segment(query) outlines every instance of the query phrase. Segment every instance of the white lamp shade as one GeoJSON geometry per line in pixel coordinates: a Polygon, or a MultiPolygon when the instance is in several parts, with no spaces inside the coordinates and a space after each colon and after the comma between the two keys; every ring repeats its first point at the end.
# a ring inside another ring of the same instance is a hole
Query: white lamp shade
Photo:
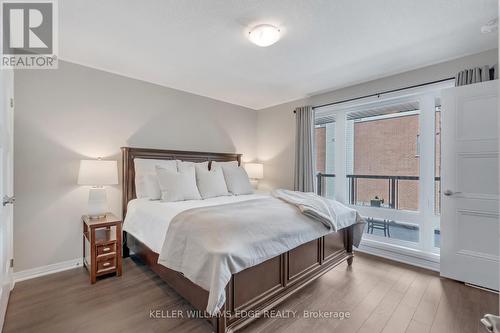
{"type": "Polygon", "coordinates": [[[81,185],[102,186],[103,185],[114,185],[118,184],[117,161],[107,160],[109,161],[101,160],[81,160],[78,178],[78,184],[81,185]]]}
{"type": "Polygon", "coordinates": [[[245,169],[250,179],[262,179],[263,177],[263,164],[259,163],[246,163],[244,166],[245,169]]]}

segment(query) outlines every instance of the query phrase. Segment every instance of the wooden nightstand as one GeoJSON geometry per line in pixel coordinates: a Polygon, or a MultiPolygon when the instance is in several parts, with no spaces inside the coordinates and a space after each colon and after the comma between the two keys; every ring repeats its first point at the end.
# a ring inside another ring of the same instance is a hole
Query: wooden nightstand
{"type": "Polygon", "coordinates": [[[122,275],[122,260],[121,256],[122,236],[122,221],[111,213],[107,213],[105,217],[97,219],[91,219],[86,215],[82,216],[83,228],[83,258],[84,264],[90,274],[90,280],[93,285],[96,281],[96,277],[100,276],[115,273],[117,277],[122,275]]]}

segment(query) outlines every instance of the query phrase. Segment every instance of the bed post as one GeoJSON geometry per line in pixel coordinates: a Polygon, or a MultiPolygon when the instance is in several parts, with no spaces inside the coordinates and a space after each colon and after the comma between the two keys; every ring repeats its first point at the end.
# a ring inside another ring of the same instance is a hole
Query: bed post
{"type": "MultiPolygon", "coordinates": [[[[129,156],[129,150],[126,146],[121,148],[122,154],[122,218],[124,221],[126,213],[128,201],[128,190],[129,184],[128,185],[129,178],[128,180],[129,174],[128,162],[129,156]]],[[[129,249],[127,245],[127,235],[126,231],[122,231],[123,235],[122,236],[122,257],[124,258],[129,257],[129,249]]]]}
{"type": "Polygon", "coordinates": [[[353,227],[352,225],[347,228],[346,228],[344,232],[345,238],[344,237],[345,247],[348,257],[347,262],[349,266],[351,266],[353,262],[353,227]]]}
{"type": "Polygon", "coordinates": [[[122,236],[122,258],[126,258],[130,256],[129,249],[127,243],[127,235],[126,231],[122,231],[123,235],[122,236]]]}
{"type": "Polygon", "coordinates": [[[226,323],[225,310],[225,306],[221,309],[221,313],[213,318],[212,320],[212,324],[214,331],[212,332],[217,333],[226,333],[226,323]]]}

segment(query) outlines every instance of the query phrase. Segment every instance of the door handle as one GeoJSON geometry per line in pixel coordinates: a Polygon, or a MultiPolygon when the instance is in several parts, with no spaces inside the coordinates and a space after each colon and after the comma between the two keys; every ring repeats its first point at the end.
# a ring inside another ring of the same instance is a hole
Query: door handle
{"type": "Polygon", "coordinates": [[[14,204],[15,200],[15,197],[13,196],[9,196],[5,195],[2,202],[3,206],[6,206],[8,204],[14,204]]]}
{"type": "Polygon", "coordinates": [[[456,194],[460,194],[463,192],[454,192],[450,190],[446,190],[442,193],[446,196],[451,196],[456,194]]]}

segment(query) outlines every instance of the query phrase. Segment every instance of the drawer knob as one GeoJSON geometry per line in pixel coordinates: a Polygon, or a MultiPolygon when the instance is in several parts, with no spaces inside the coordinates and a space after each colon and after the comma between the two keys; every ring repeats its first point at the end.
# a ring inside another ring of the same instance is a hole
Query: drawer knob
{"type": "Polygon", "coordinates": [[[110,247],[105,247],[104,249],[103,247],[103,252],[107,252],[110,251],[110,247]]]}
{"type": "Polygon", "coordinates": [[[108,262],[104,262],[106,263],[103,263],[104,268],[105,267],[110,265],[110,263],[108,262]]]}

